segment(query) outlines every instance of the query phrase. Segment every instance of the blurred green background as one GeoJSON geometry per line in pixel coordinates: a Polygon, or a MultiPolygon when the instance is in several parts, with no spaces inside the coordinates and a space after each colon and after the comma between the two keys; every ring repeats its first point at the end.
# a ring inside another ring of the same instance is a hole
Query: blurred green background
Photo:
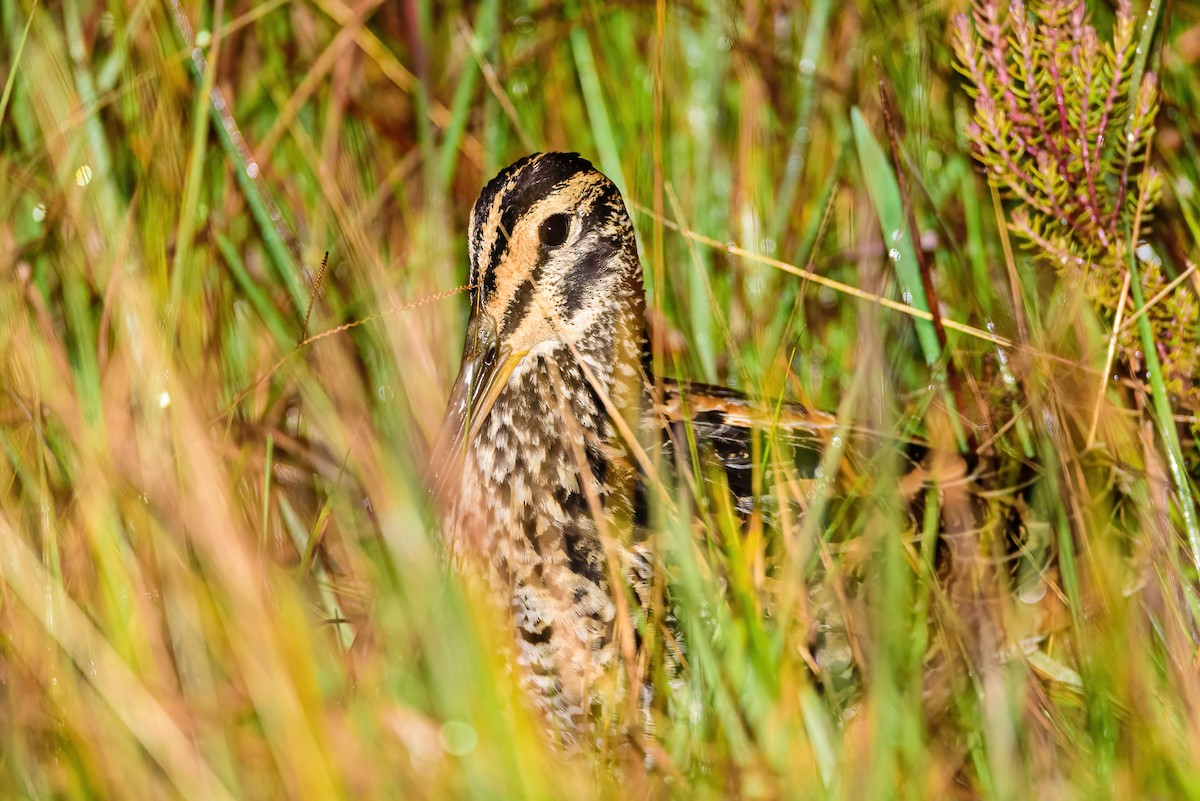
{"type": "MultiPolygon", "coordinates": [[[[193,2],[0,0],[0,795],[27,798],[1132,798],[1200,797],[1200,680],[1196,668],[1197,599],[1172,484],[1142,382],[1127,374],[1105,395],[1106,324],[1028,250],[1007,255],[1001,204],[974,163],[964,133],[973,113],[950,54],[949,28],[965,1],[459,3],[299,0],[193,2]],[[980,570],[947,576],[933,563],[938,507],[953,492],[934,481],[915,529],[895,486],[863,490],[866,501],[803,529],[692,550],[689,520],[659,534],[676,570],[693,669],[667,688],[642,751],[615,740],[573,753],[555,749],[523,706],[503,656],[507,627],[444,563],[422,476],[459,358],[466,310],[466,218],[482,183],[521,154],[550,149],[580,151],[620,186],[635,220],[662,362],[671,373],[807,403],[877,432],[918,434],[955,452],[959,438],[1002,460],[986,509],[1020,518],[1021,544],[998,542],[999,523],[963,535],[980,570]],[[945,355],[931,367],[905,305],[918,248],[931,266],[941,314],[972,331],[949,331],[945,355]],[[824,654],[805,587],[830,586],[848,633],[844,653],[824,654]],[[894,142],[919,239],[878,190],[895,182],[894,142]],[[982,644],[957,599],[963,586],[998,638],[982,644]],[[855,666],[850,688],[817,679],[830,660],[855,666]],[[958,416],[945,414],[946,382],[959,399],[958,416]],[[1098,447],[1084,436],[1099,407],[1098,447]],[[889,135],[880,91],[895,118],[889,135]]],[[[1200,203],[1200,6],[1167,0],[1150,61],[1163,83],[1154,158],[1167,178],[1152,242],[1173,278],[1195,259],[1200,203]]],[[[1088,2],[1102,37],[1113,20],[1113,3],[1088,2]]],[[[1177,419],[1190,454],[1189,411],[1177,419]]]]}

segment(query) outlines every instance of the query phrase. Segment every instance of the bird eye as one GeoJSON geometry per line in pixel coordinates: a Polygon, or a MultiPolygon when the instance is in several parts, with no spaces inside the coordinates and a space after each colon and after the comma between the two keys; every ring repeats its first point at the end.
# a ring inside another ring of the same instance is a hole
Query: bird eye
{"type": "Polygon", "coordinates": [[[568,215],[564,213],[558,213],[550,216],[542,222],[539,231],[540,240],[543,245],[550,247],[557,247],[566,241],[570,225],[570,220],[568,215]]]}

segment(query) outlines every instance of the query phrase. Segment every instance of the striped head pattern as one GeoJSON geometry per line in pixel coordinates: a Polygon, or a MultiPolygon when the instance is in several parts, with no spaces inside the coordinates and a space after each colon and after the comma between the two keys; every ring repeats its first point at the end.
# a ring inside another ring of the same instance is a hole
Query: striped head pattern
{"type": "Polygon", "coordinates": [[[484,188],[471,214],[469,243],[473,317],[483,315],[496,332],[499,342],[516,352],[534,352],[569,340],[578,344],[608,333],[601,329],[613,326],[622,311],[641,319],[644,301],[641,274],[632,225],[617,186],[576,153],[544,153],[525,157],[503,170],[484,188]]]}
{"type": "MultiPolygon", "coordinates": [[[[459,375],[453,388],[437,450],[445,457],[456,457],[472,444],[497,400],[513,381],[519,382],[547,359],[570,366],[578,359],[588,364],[592,381],[597,381],[625,413],[635,417],[639,367],[645,333],[644,289],[633,228],[617,186],[576,153],[544,153],[525,157],[501,171],[483,190],[471,213],[469,233],[471,312],[459,375]]],[[[578,389],[585,385],[581,371],[569,367],[562,378],[578,389]]],[[[443,466],[437,480],[440,487],[454,472],[443,466]]]]}

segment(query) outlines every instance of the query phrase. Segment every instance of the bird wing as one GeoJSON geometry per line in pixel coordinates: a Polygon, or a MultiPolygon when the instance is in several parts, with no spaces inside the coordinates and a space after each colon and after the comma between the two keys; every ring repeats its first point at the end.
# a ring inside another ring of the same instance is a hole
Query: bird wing
{"type": "Polygon", "coordinates": [[[756,506],[764,490],[761,480],[756,492],[755,470],[757,465],[769,463],[786,467],[790,478],[810,479],[816,477],[824,454],[838,432],[839,422],[834,416],[794,403],[773,403],[755,400],[733,389],[667,379],[660,381],[652,394],[656,399],[643,424],[651,430],[661,430],[660,446],[664,460],[676,465],[682,472],[698,473],[709,483],[723,481],[728,487],[740,512],[747,513],[756,506]],[[768,448],[780,449],[772,455],[768,448]]]}

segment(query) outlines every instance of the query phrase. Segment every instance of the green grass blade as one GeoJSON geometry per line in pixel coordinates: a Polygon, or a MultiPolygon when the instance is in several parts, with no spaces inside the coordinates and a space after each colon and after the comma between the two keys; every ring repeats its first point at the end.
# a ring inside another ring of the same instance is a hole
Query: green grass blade
{"type": "Polygon", "coordinates": [[[5,82],[3,93],[0,97],[0,126],[2,128],[9,100],[15,83],[26,41],[38,7],[35,0],[30,11],[15,53],[12,62],[11,68],[5,82]]]}

